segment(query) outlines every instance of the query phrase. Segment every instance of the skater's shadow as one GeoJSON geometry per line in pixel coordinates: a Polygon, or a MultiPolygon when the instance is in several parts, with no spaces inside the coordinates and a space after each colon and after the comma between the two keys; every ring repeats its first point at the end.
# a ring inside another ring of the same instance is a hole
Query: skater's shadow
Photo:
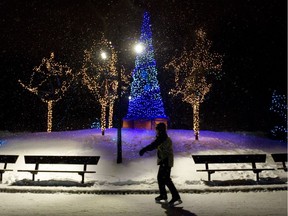
{"type": "Polygon", "coordinates": [[[170,207],[166,205],[168,204],[161,204],[161,207],[166,210],[165,212],[167,216],[197,216],[197,215],[187,210],[186,210],[182,207],[170,207]]]}

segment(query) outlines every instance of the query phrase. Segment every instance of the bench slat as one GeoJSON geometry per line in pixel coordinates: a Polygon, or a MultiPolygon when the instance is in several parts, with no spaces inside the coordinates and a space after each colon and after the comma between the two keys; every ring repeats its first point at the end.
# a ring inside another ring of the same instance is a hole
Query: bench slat
{"type": "Polygon", "coordinates": [[[54,172],[69,173],[96,173],[96,171],[82,171],[84,170],[79,171],[75,171],[61,170],[18,170],[18,172],[32,172],[30,173],[34,172],[32,173],[41,172],[54,172]]]}
{"type": "Polygon", "coordinates": [[[16,163],[17,159],[18,159],[18,155],[0,155],[0,163],[16,163]]]}
{"type": "Polygon", "coordinates": [[[195,164],[208,163],[244,163],[261,162],[265,162],[266,160],[266,155],[264,154],[251,154],[235,155],[231,154],[233,155],[192,155],[192,156],[194,160],[195,164]]]}
{"type": "Polygon", "coordinates": [[[24,156],[26,165],[27,164],[37,164],[35,163],[44,164],[92,164],[97,165],[100,158],[100,156],[40,156],[26,156],[28,155],[24,156]]]}
{"type": "Polygon", "coordinates": [[[11,171],[13,171],[13,169],[0,169],[0,172],[11,171]]]}
{"type": "Polygon", "coordinates": [[[274,162],[287,162],[287,160],[288,154],[286,153],[273,153],[272,155],[271,153],[272,159],[273,157],[274,162]]]}
{"type": "Polygon", "coordinates": [[[197,170],[195,171],[202,172],[207,172],[211,171],[215,172],[220,171],[263,171],[268,170],[266,171],[271,170],[276,170],[272,168],[264,168],[250,169],[246,168],[248,169],[243,168],[245,169],[209,169],[201,170],[197,170]]]}
{"type": "Polygon", "coordinates": [[[276,162],[280,162],[282,163],[282,167],[278,167],[279,170],[284,170],[286,173],[288,170],[286,165],[287,161],[288,153],[275,153],[271,154],[271,155],[274,161],[274,162],[278,163],[276,162]]]}

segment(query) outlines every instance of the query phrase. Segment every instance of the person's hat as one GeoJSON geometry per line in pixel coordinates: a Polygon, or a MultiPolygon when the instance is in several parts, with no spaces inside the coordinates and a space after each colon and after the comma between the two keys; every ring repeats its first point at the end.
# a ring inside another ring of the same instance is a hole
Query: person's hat
{"type": "Polygon", "coordinates": [[[156,127],[157,130],[160,131],[164,131],[162,132],[166,131],[166,124],[164,123],[158,123],[156,127]]]}

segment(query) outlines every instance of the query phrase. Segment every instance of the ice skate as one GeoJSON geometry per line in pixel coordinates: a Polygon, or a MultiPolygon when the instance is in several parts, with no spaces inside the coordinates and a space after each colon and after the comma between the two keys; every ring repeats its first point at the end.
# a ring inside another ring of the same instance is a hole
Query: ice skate
{"type": "Polygon", "coordinates": [[[176,199],[172,198],[171,202],[170,200],[168,204],[170,206],[168,207],[173,207],[181,204],[182,203],[183,203],[181,199],[180,198],[176,199]]]}
{"type": "Polygon", "coordinates": [[[155,200],[156,203],[167,203],[167,197],[163,196],[159,195],[161,196],[156,197],[155,200]]]}

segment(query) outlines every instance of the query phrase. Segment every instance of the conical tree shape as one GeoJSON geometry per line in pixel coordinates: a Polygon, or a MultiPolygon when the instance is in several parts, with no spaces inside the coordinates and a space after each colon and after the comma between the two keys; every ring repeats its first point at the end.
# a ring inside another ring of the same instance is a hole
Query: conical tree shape
{"type": "Polygon", "coordinates": [[[164,108],[160,92],[159,84],[157,79],[157,75],[156,62],[154,56],[154,49],[152,43],[152,34],[149,14],[145,11],[141,31],[140,42],[144,47],[144,51],[136,56],[135,64],[135,68],[132,75],[133,79],[131,87],[131,93],[129,102],[128,113],[125,119],[148,119],[163,118],[167,118],[165,114],[164,108]]]}

